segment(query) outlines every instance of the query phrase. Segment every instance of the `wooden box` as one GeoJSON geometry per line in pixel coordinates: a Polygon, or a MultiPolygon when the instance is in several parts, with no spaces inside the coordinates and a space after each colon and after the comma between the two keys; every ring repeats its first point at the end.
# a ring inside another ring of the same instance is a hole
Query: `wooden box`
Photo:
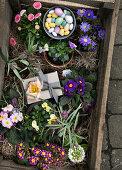
{"type": "MultiPolygon", "coordinates": [[[[100,170],[101,156],[102,143],[103,137],[103,131],[105,120],[106,106],[108,90],[110,73],[111,65],[113,50],[115,35],[118,15],[120,0],[39,0],[41,1],[43,6],[49,7],[55,5],[62,5],[69,6],[71,9],[86,8],[96,9],[100,10],[101,15],[105,16],[104,17],[104,23],[106,27],[106,36],[104,41],[105,42],[101,44],[101,49],[99,59],[99,65],[98,76],[99,78],[97,90],[98,92],[98,96],[96,106],[90,122],[89,141],[88,169],[91,170],[100,170]]],[[[28,5],[32,4],[35,0],[0,0],[0,47],[1,45],[3,51],[5,52],[6,45],[8,45],[9,40],[10,22],[11,24],[12,15],[13,11],[19,11],[24,4],[28,5]]],[[[30,167],[29,168],[25,167],[15,164],[10,161],[5,160],[0,162],[0,169],[3,170],[27,170],[25,169],[31,170],[36,168],[30,167]]],[[[0,57],[0,96],[1,96],[3,81],[4,81],[4,77],[3,62],[0,57]]]]}

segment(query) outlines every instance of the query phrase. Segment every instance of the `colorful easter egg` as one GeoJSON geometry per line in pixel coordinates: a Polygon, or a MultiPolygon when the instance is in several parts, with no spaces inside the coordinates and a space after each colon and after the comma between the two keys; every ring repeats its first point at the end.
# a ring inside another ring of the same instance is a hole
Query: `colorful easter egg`
{"type": "Polygon", "coordinates": [[[70,32],[69,31],[65,31],[64,34],[64,35],[68,35],[70,32]]]}
{"type": "Polygon", "coordinates": [[[60,29],[57,25],[54,29],[54,32],[58,34],[60,30],[60,29]]]}
{"type": "Polygon", "coordinates": [[[67,15],[66,14],[65,19],[68,23],[73,23],[73,17],[69,15],[67,15]]]}
{"type": "Polygon", "coordinates": [[[57,20],[53,17],[51,21],[52,21],[53,23],[57,20]]]}
{"type": "Polygon", "coordinates": [[[62,24],[63,27],[66,26],[67,22],[65,21],[63,21],[62,24]]]}
{"type": "Polygon", "coordinates": [[[64,18],[65,18],[65,14],[63,13],[61,17],[64,18]]]}
{"type": "Polygon", "coordinates": [[[49,11],[49,15],[50,14],[54,13],[54,10],[50,10],[52,11],[49,11]]]}
{"type": "Polygon", "coordinates": [[[55,8],[55,11],[54,9],[55,14],[59,15],[57,16],[62,16],[63,14],[63,12],[61,8],[55,8]]]}
{"type": "Polygon", "coordinates": [[[70,30],[72,30],[74,25],[72,24],[70,24],[70,30]]]}
{"type": "Polygon", "coordinates": [[[49,14],[47,16],[48,18],[52,18],[50,17],[53,15],[49,14]]]}
{"type": "Polygon", "coordinates": [[[59,32],[60,35],[64,35],[64,29],[61,29],[59,32]]]}
{"type": "Polygon", "coordinates": [[[55,23],[49,23],[49,25],[52,29],[53,28],[55,27],[55,23]]]}
{"type": "Polygon", "coordinates": [[[60,25],[60,28],[63,29],[63,27],[64,26],[60,25]]]}
{"type": "Polygon", "coordinates": [[[58,26],[62,24],[63,20],[63,18],[62,17],[58,17],[55,22],[56,26],[58,26]]]}
{"type": "Polygon", "coordinates": [[[69,31],[70,27],[70,24],[68,22],[64,28],[64,31],[69,31]]]}
{"type": "Polygon", "coordinates": [[[53,32],[52,31],[53,36],[57,36],[57,33],[53,32]]]}
{"type": "Polygon", "coordinates": [[[54,32],[54,28],[50,28],[49,30],[49,34],[50,33],[54,32]]]}
{"type": "Polygon", "coordinates": [[[48,25],[48,22],[45,22],[45,26],[47,29],[48,25]]]}
{"type": "Polygon", "coordinates": [[[58,18],[58,15],[56,13],[52,13],[52,18],[55,17],[53,18],[58,18]]]}
{"type": "Polygon", "coordinates": [[[51,23],[52,18],[48,18],[47,17],[46,22],[51,23]]]}

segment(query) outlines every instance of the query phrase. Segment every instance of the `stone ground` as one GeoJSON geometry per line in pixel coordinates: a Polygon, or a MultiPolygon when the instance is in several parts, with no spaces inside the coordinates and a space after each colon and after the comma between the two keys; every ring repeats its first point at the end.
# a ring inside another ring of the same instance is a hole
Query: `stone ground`
{"type": "Polygon", "coordinates": [[[107,107],[106,120],[106,124],[104,130],[103,148],[102,153],[101,170],[122,170],[122,0],[121,1],[119,15],[117,27],[116,37],[115,40],[113,58],[111,72],[109,90],[107,107]]]}

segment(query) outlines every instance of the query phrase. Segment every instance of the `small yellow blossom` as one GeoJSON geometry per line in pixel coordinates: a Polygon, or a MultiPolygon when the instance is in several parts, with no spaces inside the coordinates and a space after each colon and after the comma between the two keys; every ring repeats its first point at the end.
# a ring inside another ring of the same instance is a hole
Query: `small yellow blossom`
{"type": "Polygon", "coordinates": [[[48,105],[45,101],[42,105],[43,108],[46,108],[48,105]]]}
{"type": "Polygon", "coordinates": [[[37,126],[37,123],[34,119],[32,122],[32,127],[36,129],[37,132],[39,130],[39,126],[37,126]]]}
{"type": "Polygon", "coordinates": [[[55,114],[51,114],[50,117],[50,119],[48,119],[48,124],[53,124],[51,123],[56,121],[56,117],[55,114]]]}

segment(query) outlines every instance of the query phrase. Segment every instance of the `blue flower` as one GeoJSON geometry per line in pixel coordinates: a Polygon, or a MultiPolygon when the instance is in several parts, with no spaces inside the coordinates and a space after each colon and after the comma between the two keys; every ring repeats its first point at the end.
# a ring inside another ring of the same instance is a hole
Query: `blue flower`
{"type": "Polygon", "coordinates": [[[55,54],[55,56],[57,59],[60,55],[59,54],[55,54]]]}
{"type": "Polygon", "coordinates": [[[66,77],[66,75],[71,73],[72,71],[69,69],[65,69],[67,70],[63,70],[62,76],[65,77],[66,77]]]}
{"type": "Polygon", "coordinates": [[[87,10],[84,15],[87,19],[93,19],[94,15],[93,10],[87,10]]]}
{"type": "Polygon", "coordinates": [[[90,28],[90,24],[89,24],[86,22],[87,23],[83,22],[85,23],[82,22],[80,26],[80,29],[85,32],[87,32],[90,28]]]}
{"type": "Polygon", "coordinates": [[[98,36],[103,40],[105,37],[105,30],[100,29],[100,31],[98,31],[98,36]]]}
{"type": "Polygon", "coordinates": [[[87,45],[91,44],[91,38],[90,38],[86,35],[87,36],[83,36],[79,41],[81,45],[82,44],[84,46],[89,46],[87,45]]]}
{"type": "Polygon", "coordinates": [[[86,10],[84,9],[78,9],[77,14],[81,16],[81,17],[85,14],[86,10]]]}

